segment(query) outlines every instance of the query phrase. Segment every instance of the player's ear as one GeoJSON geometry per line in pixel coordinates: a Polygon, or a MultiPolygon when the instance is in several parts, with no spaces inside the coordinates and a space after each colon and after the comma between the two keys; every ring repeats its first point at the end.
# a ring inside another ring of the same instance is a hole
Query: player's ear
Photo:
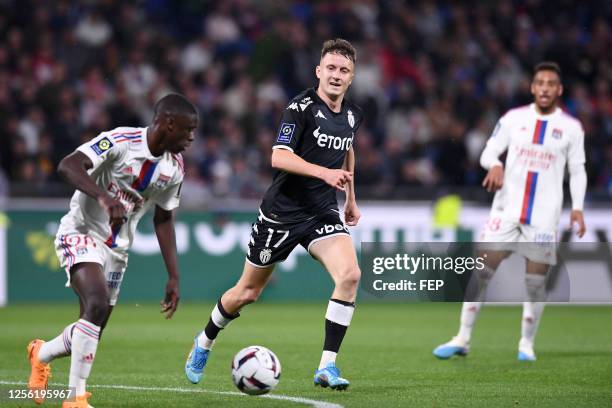
{"type": "Polygon", "coordinates": [[[321,77],[321,69],[320,65],[317,65],[315,69],[316,76],[319,80],[321,77]]]}
{"type": "Polygon", "coordinates": [[[169,114],[165,114],[165,126],[168,133],[172,133],[173,132],[175,127],[176,127],[175,119],[174,115],[169,114]]]}
{"type": "Polygon", "coordinates": [[[562,84],[560,84],[559,87],[558,96],[560,96],[564,93],[563,92],[564,89],[562,84]]]}
{"type": "Polygon", "coordinates": [[[535,88],[535,84],[533,80],[530,85],[530,90],[532,95],[535,96],[536,94],[535,88]]]}

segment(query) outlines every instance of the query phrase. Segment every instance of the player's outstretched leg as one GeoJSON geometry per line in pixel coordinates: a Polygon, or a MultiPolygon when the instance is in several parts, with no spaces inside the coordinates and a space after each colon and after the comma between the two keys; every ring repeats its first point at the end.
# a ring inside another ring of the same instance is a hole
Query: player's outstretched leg
{"type": "Polygon", "coordinates": [[[204,368],[207,362],[211,350],[218,333],[228,325],[233,320],[239,316],[239,313],[231,314],[226,311],[220,299],[212,311],[208,323],[202,332],[201,332],[194,338],[194,342],[185,364],[185,373],[189,381],[195,384],[199,383],[203,375],[204,368]]]}
{"type": "Polygon", "coordinates": [[[321,262],[331,275],[336,287],[329,302],[325,318],[325,337],[322,355],[319,366],[314,375],[314,386],[328,387],[335,390],[344,390],[350,386],[349,381],[341,376],[340,369],[335,366],[336,358],[354,312],[356,295],[361,273],[358,266],[353,244],[349,235],[341,235],[315,242],[309,249],[312,255],[321,262]]]}
{"type": "MultiPolygon", "coordinates": [[[[463,302],[460,320],[460,326],[458,334],[449,341],[438,346],[433,351],[433,355],[439,359],[445,360],[455,356],[466,356],[470,350],[470,342],[473,329],[482,306],[482,300],[485,298],[488,285],[496,270],[499,265],[510,253],[507,251],[492,251],[486,248],[486,244],[480,251],[486,251],[487,262],[484,268],[478,271],[473,275],[474,281],[469,283],[473,286],[473,291],[466,295],[471,301],[463,302]]],[[[480,252],[479,257],[485,254],[480,252]]]]}
{"type": "Polygon", "coordinates": [[[329,387],[333,389],[344,390],[350,385],[349,381],[341,377],[340,371],[335,364],[336,357],[343,339],[350,324],[355,307],[354,302],[348,302],[333,298],[329,301],[325,319],[325,338],[322,356],[319,367],[315,372],[314,379],[315,386],[329,387]]]}
{"type": "Polygon", "coordinates": [[[211,351],[219,332],[226,327],[235,319],[240,316],[239,312],[243,306],[255,302],[271,276],[274,266],[258,267],[245,262],[242,276],[235,286],[227,291],[219,300],[212,311],[208,322],[204,329],[194,338],[194,342],[185,364],[185,373],[187,378],[191,383],[196,384],[200,382],[211,351]]]}
{"type": "MultiPolygon", "coordinates": [[[[528,272],[525,278],[528,300],[523,303],[523,311],[521,329],[521,338],[519,342],[517,359],[520,361],[536,361],[536,356],[534,350],[535,337],[538,329],[541,316],[543,312],[546,298],[546,275],[533,273],[528,273],[537,265],[529,265],[533,262],[529,261],[527,263],[528,272]]],[[[547,270],[548,266],[542,266],[542,270],[547,270]]]]}
{"type": "Polygon", "coordinates": [[[449,341],[438,346],[433,351],[434,356],[443,360],[448,359],[455,355],[460,356],[465,356],[469,353],[471,336],[476,321],[482,306],[482,300],[485,296],[487,287],[490,280],[496,270],[486,265],[485,268],[478,273],[474,274],[475,280],[469,283],[474,285],[474,293],[469,295],[474,301],[467,301],[463,303],[460,317],[460,326],[458,334],[449,341]]]}

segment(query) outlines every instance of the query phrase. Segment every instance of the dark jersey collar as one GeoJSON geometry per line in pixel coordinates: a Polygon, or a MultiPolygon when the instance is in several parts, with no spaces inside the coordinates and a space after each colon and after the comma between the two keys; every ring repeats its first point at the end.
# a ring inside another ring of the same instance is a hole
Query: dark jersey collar
{"type": "Polygon", "coordinates": [[[336,112],[332,111],[326,103],[319,96],[316,91],[318,87],[312,87],[314,88],[310,88],[308,93],[312,94],[315,101],[324,105],[328,112],[332,114],[333,115],[339,115],[345,112],[347,105],[348,102],[345,93],[345,97],[343,99],[340,112],[336,112]]]}

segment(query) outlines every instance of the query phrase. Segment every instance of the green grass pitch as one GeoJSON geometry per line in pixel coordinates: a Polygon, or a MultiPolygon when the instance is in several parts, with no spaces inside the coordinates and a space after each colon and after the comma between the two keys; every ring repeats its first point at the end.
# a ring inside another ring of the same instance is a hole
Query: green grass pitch
{"type": "MultiPolygon", "coordinates": [[[[431,355],[432,349],[456,333],[460,304],[359,304],[337,362],[352,384],[348,391],[339,392],[313,387],[312,375],[320,357],[323,334],[323,319],[326,304],[255,304],[245,310],[242,317],[221,333],[201,383],[193,386],[184,378],[183,365],[194,335],[207,321],[212,304],[182,304],[173,320],[165,321],[154,305],[119,304],[101,341],[89,383],[93,396],[89,402],[96,407],[274,407],[307,406],[304,402],[237,395],[230,376],[230,359],[240,348],[255,344],[267,346],[277,354],[282,364],[281,382],[271,396],[299,398],[334,404],[318,406],[337,407],[598,407],[612,406],[612,306],[550,306],[545,310],[536,348],[538,362],[521,364],[516,359],[521,314],[520,307],[485,307],[481,313],[468,357],[439,362],[431,355]],[[116,385],[136,388],[119,390],[116,385]]],[[[0,310],[0,403],[2,407],[33,407],[34,403],[8,401],[8,389],[25,387],[6,383],[27,381],[29,370],[25,349],[29,340],[38,337],[49,340],[76,316],[77,303],[70,305],[15,305],[0,310]]],[[[67,384],[69,358],[54,361],[51,383],[67,384]]],[[[56,402],[48,402],[43,406],[61,406],[56,402]]]]}

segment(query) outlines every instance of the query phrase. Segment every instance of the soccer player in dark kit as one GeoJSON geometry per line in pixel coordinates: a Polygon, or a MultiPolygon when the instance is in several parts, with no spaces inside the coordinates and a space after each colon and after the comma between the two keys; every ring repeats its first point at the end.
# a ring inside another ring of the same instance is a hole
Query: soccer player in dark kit
{"type": "Polygon", "coordinates": [[[236,285],[223,294],[215,306],[203,331],[196,336],[185,366],[186,377],[193,383],[199,382],[218,333],[240,315],[239,311],[246,305],[255,302],[269,280],[277,262],[283,262],[299,243],[326,268],[333,280],[335,287],[328,304],[325,320],[325,338],[322,357],[314,376],[314,385],[340,390],[346,389],[350,382],[340,376],[340,371],[335,364],[336,357],[354,312],[357,289],[361,274],[358,264],[355,249],[347,227],[356,225],[360,217],[355,197],[353,178],[355,155],[352,147],[356,132],[364,118],[361,109],[344,98],[354,76],[356,51],[347,40],[335,39],[324,42],[316,73],[319,83],[318,87],[305,90],[291,101],[283,114],[272,152],[271,165],[277,170],[259,208],[259,217],[253,225],[243,272],[236,285]],[[343,190],[346,194],[344,213],[345,225],[340,217],[335,190],[343,190]]]}

